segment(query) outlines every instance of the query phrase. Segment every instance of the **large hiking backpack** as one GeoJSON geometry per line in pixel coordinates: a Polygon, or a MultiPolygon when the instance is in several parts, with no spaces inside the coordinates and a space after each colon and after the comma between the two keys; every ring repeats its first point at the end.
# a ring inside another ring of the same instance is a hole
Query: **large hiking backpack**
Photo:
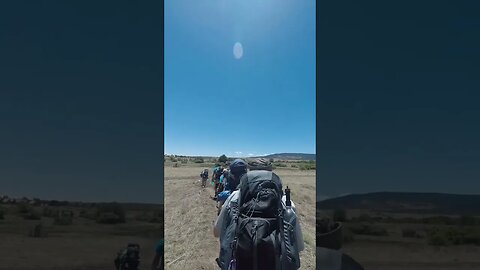
{"type": "Polygon", "coordinates": [[[115,260],[114,261],[117,270],[138,270],[139,268],[138,269],[140,262],[140,247],[138,244],[134,244],[130,243],[131,244],[128,244],[126,249],[119,251],[115,260]]]}
{"type": "Polygon", "coordinates": [[[214,171],[214,175],[216,179],[219,179],[220,177],[223,173],[223,168],[219,167],[214,171]]]}
{"type": "Polygon", "coordinates": [[[300,268],[300,262],[294,238],[294,224],[285,221],[284,215],[287,211],[282,201],[283,192],[280,178],[274,173],[270,171],[251,171],[243,176],[241,182],[240,195],[236,209],[231,209],[228,219],[232,219],[224,232],[226,238],[221,240],[221,248],[219,264],[222,269],[249,270],[294,270],[300,268]]]}
{"type": "Polygon", "coordinates": [[[224,176],[224,182],[225,190],[232,191],[236,190],[240,180],[235,177],[230,171],[225,178],[224,176]]]}

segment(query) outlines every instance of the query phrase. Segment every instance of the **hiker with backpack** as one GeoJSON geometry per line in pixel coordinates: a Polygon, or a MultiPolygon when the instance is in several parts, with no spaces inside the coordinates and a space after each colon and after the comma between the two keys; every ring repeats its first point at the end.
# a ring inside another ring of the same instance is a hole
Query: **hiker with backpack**
{"type": "Polygon", "coordinates": [[[219,177],[218,185],[217,190],[217,194],[223,191],[224,189],[224,181],[225,175],[228,175],[228,171],[227,169],[223,169],[221,172],[220,176],[219,177]]]}
{"type": "Polygon", "coordinates": [[[218,191],[220,176],[222,175],[224,168],[221,166],[217,166],[219,167],[214,168],[212,175],[212,181],[214,184],[214,197],[211,199],[217,200],[218,191]]]}
{"type": "Polygon", "coordinates": [[[116,257],[114,261],[115,266],[117,270],[137,270],[139,269],[140,259],[140,248],[139,244],[129,243],[125,249],[118,252],[116,257]]]}
{"type": "Polygon", "coordinates": [[[224,190],[218,193],[217,200],[217,209],[218,207],[217,215],[219,215],[222,207],[225,201],[230,195],[234,190],[236,190],[241,178],[247,171],[248,164],[244,160],[240,159],[235,159],[230,165],[228,170],[224,173],[223,182],[224,190]]]}
{"type": "MultiPolygon", "coordinates": [[[[271,166],[264,166],[259,170],[253,168],[241,177],[239,186],[226,200],[214,225],[214,237],[220,237],[220,254],[216,261],[222,270],[249,270],[297,270],[300,266],[299,254],[304,248],[303,238],[294,203],[290,199],[290,191],[287,187],[284,197],[281,179],[271,170],[271,166]]],[[[260,159],[260,165],[266,162],[260,159]]]]}
{"type": "Polygon", "coordinates": [[[201,184],[202,188],[205,188],[206,186],[206,182],[208,178],[208,169],[204,169],[200,174],[201,180],[201,184]]]}

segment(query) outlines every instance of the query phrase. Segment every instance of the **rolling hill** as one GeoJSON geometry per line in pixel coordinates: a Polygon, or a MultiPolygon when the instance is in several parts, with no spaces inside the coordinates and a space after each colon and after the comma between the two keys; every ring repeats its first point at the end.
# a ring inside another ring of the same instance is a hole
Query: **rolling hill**
{"type": "Polygon", "coordinates": [[[279,153],[275,154],[272,154],[264,156],[262,157],[266,158],[269,158],[285,160],[316,160],[316,154],[298,153],[279,153]]]}
{"type": "Polygon", "coordinates": [[[480,195],[465,195],[437,193],[419,193],[397,192],[375,192],[377,193],[358,194],[354,194],[328,199],[321,201],[317,201],[317,209],[367,209],[387,212],[406,213],[430,213],[450,215],[480,215],[480,195]]]}

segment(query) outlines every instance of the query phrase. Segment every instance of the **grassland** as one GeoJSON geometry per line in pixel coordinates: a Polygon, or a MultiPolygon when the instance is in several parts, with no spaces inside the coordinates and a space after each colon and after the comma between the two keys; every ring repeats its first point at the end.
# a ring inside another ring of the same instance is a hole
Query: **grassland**
{"type": "MultiPolygon", "coordinates": [[[[219,248],[219,240],[213,236],[213,224],[217,216],[214,202],[210,198],[213,194],[213,190],[210,186],[204,189],[200,187],[199,175],[202,168],[211,168],[209,163],[203,164],[186,162],[182,163],[168,160],[165,164],[165,260],[167,269],[205,269],[218,270],[215,260],[218,256],[219,248]]],[[[287,185],[292,189],[292,198],[298,209],[305,242],[306,249],[301,254],[302,269],[315,269],[315,170],[302,170],[294,167],[288,166],[280,168],[274,170],[281,178],[285,187],[287,185]]]]}
{"type": "MultiPolygon", "coordinates": [[[[440,269],[480,269],[480,226],[474,225],[460,224],[465,218],[454,216],[438,216],[434,214],[390,213],[375,211],[350,209],[346,211],[346,218],[343,222],[344,228],[344,242],[342,251],[351,256],[369,270],[381,269],[386,270],[409,269],[419,270],[440,269]]],[[[332,217],[334,210],[330,211],[322,211],[321,215],[332,217]]]]}
{"type": "Polygon", "coordinates": [[[137,220],[147,213],[161,213],[162,206],[149,206],[143,209],[140,204],[134,207],[124,206],[127,222],[119,224],[100,224],[92,218],[79,216],[89,212],[93,215],[96,207],[45,206],[37,206],[29,209],[38,215],[32,220],[25,218],[25,214],[20,213],[18,205],[2,205],[3,217],[0,221],[0,251],[1,257],[0,270],[8,270],[93,270],[115,269],[113,261],[117,252],[131,242],[141,244],[141,265],[143,270],[150,266],[154,253],[154,249],[163,229],[163,220],[157,220],[153,222],[137,220]],[[58,225],[55,221],[55,217],[47,217],[43,215],[47,207],[50,211],[63,210],[71,211],[73,215],[70,225],[58,225]],[[32,237],[31,233],[34,227],[41,223],[43,228],[40,237],[32,237]]]}

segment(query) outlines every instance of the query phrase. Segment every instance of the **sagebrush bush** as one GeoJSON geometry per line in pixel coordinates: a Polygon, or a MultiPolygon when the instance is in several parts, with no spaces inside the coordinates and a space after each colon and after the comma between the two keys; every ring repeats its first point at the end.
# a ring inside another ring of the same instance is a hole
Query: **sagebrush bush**
{"type": "Polygon", "coordinates": [[[109,203],[105,204],[101,204],[97,209],[96,221],[99,223],[108,224],[125,223],[126,221],[126,214],[124,209],[123,206],[117,203],[109,203]]]}
{"type": "Polygon", "coordinates": [[[194,158],[194,163],[204,163],[204,159],[202,158],[196,158],[195,160],[194,158]]]}
{"type": "Polygon", "coordinates": [[[22,203],[24,202],[17,204],[17,208],[19,213],[22,214],[27,214],[31,212],[32,210],[32,206],[26,203],[22,203]]]}
{"type": "Polygon", "coordinates": [[[73,218],[70,216],[57,216],[56,218],[55,216],[54,223],[56,225],[63,225],[61,226],[72,225],[73,223],[73,218]]]}
{"type": "Polygon", "coordinates": [[[300,170],[315,170],[316,168],[316,164],[314,163],[308,162],[310,163],[303,163],[299,165],[300,170]]]}

